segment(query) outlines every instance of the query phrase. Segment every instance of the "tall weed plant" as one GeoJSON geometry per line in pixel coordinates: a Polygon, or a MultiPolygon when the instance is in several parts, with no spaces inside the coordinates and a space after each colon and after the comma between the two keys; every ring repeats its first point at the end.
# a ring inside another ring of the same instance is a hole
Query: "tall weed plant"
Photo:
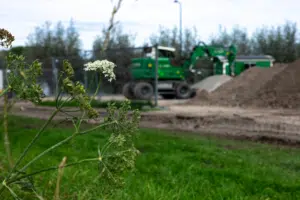
{"type": "MultiPolygon", "coordinates": [[[[99,119],[99,113],[91,106],[91,102],[98,93],[100,86],[100,80],[93,96],[88,95],[84,86],[78,81],[74,80],[74,71],[70,63],[66,59],[63,63],[63,69],[60,73],[59,80],[60,89],[56,97],[56,107],[50,117],[41,127],[31,141],[24,150],[17,158],[14,163],[9,139],[8,118],[8,107],[7,94],[12,91],[18,100],[27,100],[36,103],[40,103],[43,96],[43,91],[37,80],[42,74],[42,64],[37,60],[30,64],[27,63],[24,56],[8,53],[6,60],[7,64],[6,87],[2,91],[0,95],[5,98],[4,110],[4,144],[10,169],[1,174],[0,199],[6,199],[12,197],[19,199],[25,198],[27,193],[35,194],[37,199],[49,198],[38,194],[34,180],[36,175],[49,172],[54,170],[58,170],[58,175],[56,183],[56,188],[51,198],[60,199],[59,185],[64,168],[79,165],[88,162],[93,162],[98,163],[99,168],[90,170],[99,170],[99,179],[108,186],[107,190],[124,184],[123,177],[124,172],[133,169],[135,165],[135,160],[139,152],[134,146],[133,138],[136,134],[138,130],[140,115],[136,109],[131,115],[127,112],[131,110],[129,101],[125,101],[119,109],[113,104],[109,104],[107,110],[107,115],[100,124],[93,125],[86,129],[82,128],[82,124],[91,119],[99,119]],[[35,170],[28,170],[39,160],[43,157],[49,156],[49,153],[79,137],[85,136],[96,130],[100,131],[103,130],[110,133],[107,143],[95,150],[97,156],[90,158],[83,158],[76,162],[72,162],[68,163],[66,154],[59,166],[50,166],[46,168],[35,170]],[[31,156],[30,151],[41,137],[48,137],[43,134],[50,124],[59,113],[65,115],[73,125],[74,130],[72,134],[67,136],[62,140],[34,156],[31,160],[26,158],[31,156]],[[75,101],[78,105],[76,111],[64,108],[64,104],[70,101],[75,101]],[[62,98],[64,94],[68,98],[62,98]]],[[[105,60],[85,64],[85,70],[97,76],[106,78],[110,81],[115,81],[114,69],[116,64],[105,60]]],[[[0,29],[0,44],[4,47],[10,47],[15,38],[6,29],[0,29]]]]}

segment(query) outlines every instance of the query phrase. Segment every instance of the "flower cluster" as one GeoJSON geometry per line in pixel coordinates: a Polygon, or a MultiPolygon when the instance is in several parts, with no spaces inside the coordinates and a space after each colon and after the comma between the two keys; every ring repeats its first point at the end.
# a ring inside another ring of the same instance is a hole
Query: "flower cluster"
{"type": "Polygon", "coordinates": [[[114,73],[114,68],[117,66],[114,63],[107,60],[96,60],[98,61],[90,62],[84,65],[86,68],[83,70],[88,71],[98,71],[103,73],[105,77],[108,77],[108,81],[111,82],[111,81],[116,79],[116,77],[114,73]]]}
{"type": "Polygon", "coordinates": [[[36,60],[31,64],[25,63],[25,57],[13,54],[14,53],[9,53],[7,57],[6,56],[7,66],[9,72],[7,76],[7,79],[10,90],[14,92],[18,98],[24,100],[28,100],[36,103],[40,102],[43,95],[43,91],[41,87],[38,83],[38,79],[42,74],[42,64],[36,60]]]}
{"type": "Polygon", "coordinates": [[[13,35],[8,31],[5,29],[1,28],[0,31],[0,46],[6,47],[10,47],[12,43],[15,39],[13,35]]]}
{"type": "Polygon", "coordinates": [[[112,183],[116,186],[120,186],[124,184],[124,175],[129,171],[134,170],[136,158],[140,154],[139,150],[135,147],[134,142],[136,138],[138,131],[140,119],[140,114],[138,110],[134,110],[131,114],[128,113],[132,110],[130,101],[126,100],[127,101],[122,102],[121,106],[117,107],[115,103],[109,103],[107,109],[107,115],[105,119],[104,118],[104,123],[109,123],[109,125],[105,126],[104,130],[111,133],[111,134],[108,140],[108,144],[102,151],[103,155],[101,163],[102,164],[99,168],[103,179],[108,181],[108,184],[112,183]],[[115,121],[118,123],[111,123],[115,121]],[[106,171],[102,172],[105,168],[106,171]]]}
{"type": "Polygon", "coordinates": [[[78,103],[81,110],[85,110],[86,111],[89,118],[94,118],[98,117],[98,114],[96,110],[91,107],[90,103],[90,99],[86,92],[86,91],[83,85],[79,82],[75,82],[71,80],[74,75],[74,71],[70,63],[66,60],[64,60],[63,65],[63,71],[62,75],[64,75],[62,82],[62,89],[70,95],[71,95],[74,101],[78,103]]]}

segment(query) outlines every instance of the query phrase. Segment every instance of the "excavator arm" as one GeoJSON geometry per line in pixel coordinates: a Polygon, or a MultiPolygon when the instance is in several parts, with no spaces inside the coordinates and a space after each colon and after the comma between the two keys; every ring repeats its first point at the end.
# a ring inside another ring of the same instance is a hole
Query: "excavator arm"
{"type": "Polygon", "coordinates": [[[228,48],[220,46],[209,46],[204,43],[204,42],[200,41],[197,46],[194,47],[192,52],[191,53],[189,69],[190,72],[198,74],[201,74],[201,69],[198,69],[197,65],[196,64],[198,60],[204,57],[208,58],[212,63],[219,62],[223,63],[224,66],[229,64],[230,68],[231,68],[231,72],[234,72],[233,68],[235,59],[236,59],[237,49],[234,45],[229,46],[228,48]]]}

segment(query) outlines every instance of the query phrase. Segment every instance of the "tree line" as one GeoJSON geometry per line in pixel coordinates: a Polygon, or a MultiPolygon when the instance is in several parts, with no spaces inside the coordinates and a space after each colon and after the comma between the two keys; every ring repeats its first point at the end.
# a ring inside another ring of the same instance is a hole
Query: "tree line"
{"type": "MultiPolygon", "coordinates": [[[[87,60],[87,56],[81,49],[82,44],[79,33],[73,21],[71,19],[69,23],[66,27],[60,22],[54,24],[47,22],[36,28],[28,37],[26,44],[23,46],[13,47],[10,51],[19,54],[25,55],[27,59],[31,60],[38,59],[42,61],[46,71],[52,71],[53,62],[58,68],[62,59],[68,59],[78,71],[76,73],[79,80],[83,81],[83,74],[82,66],[87,60]],[[56,60],[51,59],[56,57],[56,60]]],[[[218,33],[213,35],[209,41],[204,41],[209,45],[226,45],[235,44],[238,49],[238,54],[243,55],[253,55],[266,54],[271,55],[275,58],[276,62],[284,63],[291,62],[300,57],[300,43],[298,39],[298,29],[296,23],[288,21],[284,24],[279,26],[264,27],[258,28],[253,35],[249,35],[246,29],[238,26],[229,31],[220,26],[218,33]]],[[[106,28],[101,32],[94,41],[91,52],[84,52],[90,54],[91,59],[99,59],[106,58],[116,63],[119,67],[116,74],[118,82],[114,83],[113,88],[118,91],[124,83],[130,79],[127,69],[130,63],[130,58],[140,55],[131,50],[136,47],[135,42],[135,36],[127,33],[123,31],[122,25],[118,23],[110,30],[110,37],[106,42],[106,28]],[[106,45],[107,50],[103,53],[103,45],[106,45]]],[[[150,46],[156,44],[174,47],[178,50],[180,46],[179,30],[176,26],[172,29],[161,26],[157,32],[150,35],[149,40],[150,46]]],[[[199,31],[196,28],[183,30],[183,55],[188,57],[192,49],[201,39],[199,31]]],[[[4,60],[2,59],[7,53],[2,51],[0,54],[0,60],[4,60]]]]}
{"type": "MultiPolygon", "coordinates": [[[[218,33],[213,35],[210,40],[205,42],[210,45],[223,45],[227,46],[234,43],[238,48],[238,53],[242,55],[251,55],[266,54],[271,55],[275,58],[277,62],[292,62],[300,56],[300,44],[298,36],[299,32],[296,23],[288,21],[284,24],[279,26],[263,27],[259,28],[250,36],[245,28],[238,26],[234,27],[230,32],[221,26],[218,33]]],[[[69,24],[66,28],[60,21],[53,25],[48,21],[40,26],[36,27],[34,31],[28,36],[26,45],[12,48],[11,51],[24,54],[27,58],[42,59],[50,57],[63,57],[69,59],[77,57],[80,58],[85,56],[82,53],[80,36],[72,19],[69,24]]],[[[178,50],[180,46],[179,29],[176,27],[170,29],[160,26],[158,32],[151,34],[149,38],[150,45],[155,45],[157,42],[159,45],[175,47],[178,50]]],[[[135,42],[135,36],[124,32],[121,24],[117,23],[110,32],[110,38],[108,42],[108,49],[123,49],[136,47],[135,42]]],[[[192,49],[201,39],[199,32],[196,28],[183,30],[183,54],[188,55],[192,49]]],[[[92,49],[92,56],[99,57],[99,53],[104,43],[106,32],[104,28],[94,41],[92,49]]],[[[1,55],[5,55],[2,51],[1,55]]]]}

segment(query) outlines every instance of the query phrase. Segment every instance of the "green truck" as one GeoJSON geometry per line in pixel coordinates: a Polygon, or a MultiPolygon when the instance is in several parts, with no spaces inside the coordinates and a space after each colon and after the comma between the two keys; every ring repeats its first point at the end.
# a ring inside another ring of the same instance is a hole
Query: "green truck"
{"type": "Polygon", "coordinates": [[[218,46],[209,46],[202,42],[201,42],[194,47],[188,58],[177,58],[175,55],[175,49],[173,48],[160,46],[156,47],[148,47],[144,49],[144,56],[139,58],[133,58],[130,67],[130,72],[132,80],[123,86],[123,94],[126,98],[131,99],[149,100],[153,97],[155,86],[155,74],[156,52],[158,52],[158,84],[157,86],[159,95],[166,99],[176,98],[179,99],[187,99],[193,97],[197,91],[190,86],[200,79],[194,77],[201,77],[202,79],[212,75],[222,75],[236,76],[251,67],[273,67],[274,60],[272,56],[265,55],[259,56],[237,56],[237,48],[233,45],[228,47],[218,46]]]}

